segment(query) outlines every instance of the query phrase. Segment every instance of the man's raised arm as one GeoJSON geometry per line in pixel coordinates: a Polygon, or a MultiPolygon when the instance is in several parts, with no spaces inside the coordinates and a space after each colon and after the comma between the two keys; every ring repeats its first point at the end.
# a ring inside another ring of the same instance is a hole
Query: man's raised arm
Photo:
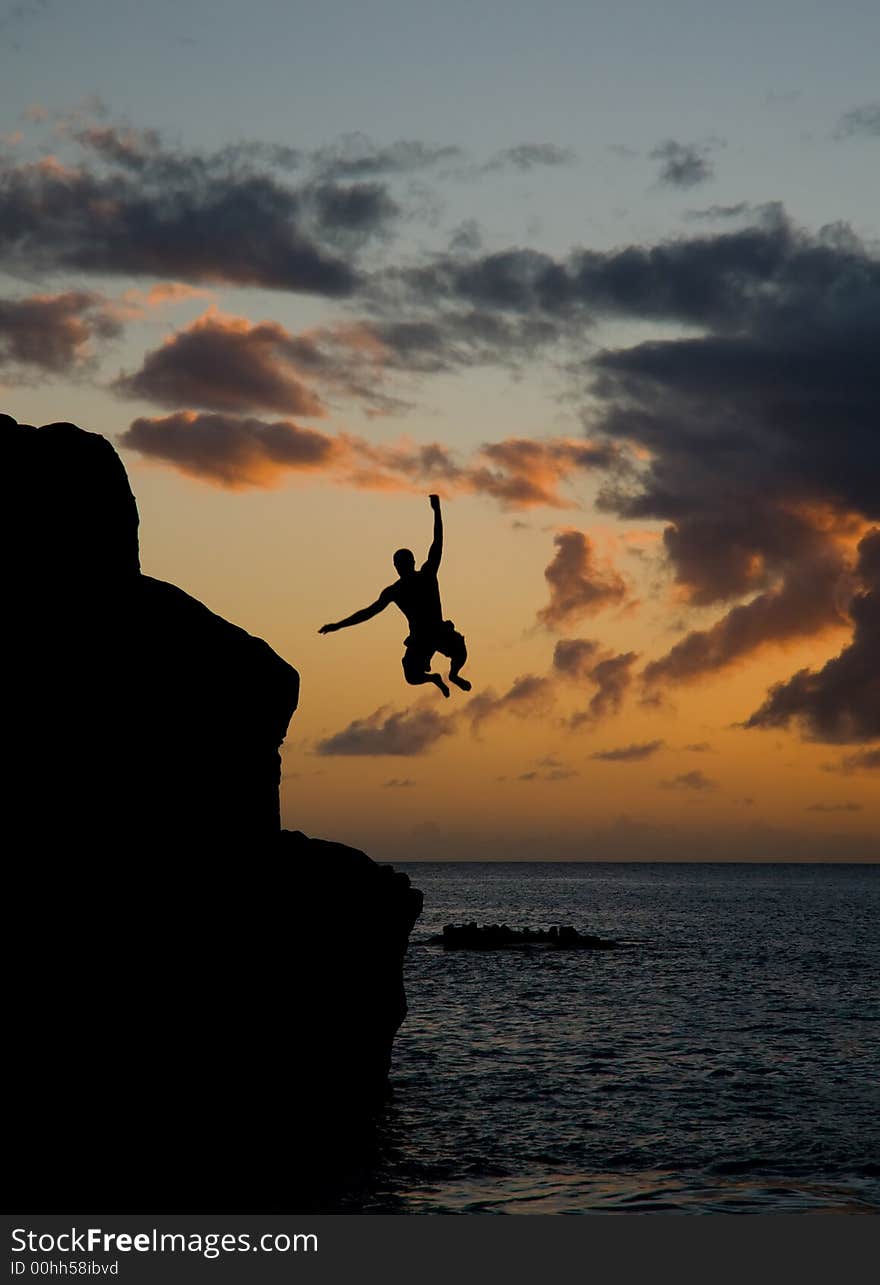
{"type": "Polygon", "coordinates": [[[376,601],[369,606],[356,612],[339,622],[327,624],[321,627],[318,632],[323,635],[329,633],[364,622],[378,614],[388,605],[391,600],[389,589],[384,589],[376,601]]]}
{"type": "Polygon", "coordinates": [[[425,565],[435,573],[438,571],[442,555],[443,543],[443,528],[439,496],[433,494],[428,497],[434,513],[434,526],[433,541],[429,550],[425,565]]]}

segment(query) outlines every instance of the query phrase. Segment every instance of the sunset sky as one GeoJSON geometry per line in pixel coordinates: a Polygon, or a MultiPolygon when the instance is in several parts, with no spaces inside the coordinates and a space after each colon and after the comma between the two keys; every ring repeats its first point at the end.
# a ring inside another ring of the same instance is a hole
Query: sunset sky
{"type": "MultiPolygon", "coordinates": [[[[285,0],[76,0],[0,0],[0,410],[32,424],[68,419],[116,443],[141,510],[141,565],[268,642],[302,674],[301,702],[283,750],[284,825],[362,846],[378,859],[876,860],[880,758],[880,239],[880,8],[873,2],[636,3],[331,0],[319,7],[285,0]],[[399,663],[407,624],[394,607],[360,627],[321,637],[318,628],[369,604],[395,577],[390,555],[403,545],[423,559],[431,539],[430,491],[444,497],[443,611],[467,637],[472,694],[406,686],[399,663]]],[[[57,728],[53,769],[63,773],[71,730],[57,728]]]]}

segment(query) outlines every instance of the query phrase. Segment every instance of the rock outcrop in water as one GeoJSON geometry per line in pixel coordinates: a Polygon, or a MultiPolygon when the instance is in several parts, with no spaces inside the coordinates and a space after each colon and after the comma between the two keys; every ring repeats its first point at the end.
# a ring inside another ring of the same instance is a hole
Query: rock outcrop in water
{"type": "Polygon", "coordinates": [[[5,672],[6,797],[11,872],[8,882],[10,1010],[17,1013],[9,1099],[16,1109],[8,1166],[15,1179],[14,1208],[84,1210],[287,1208],[347,1162],[384,1090],[393,1037],[406,1010],[400,966],[422,899],[406,878],[351,848],[279,830],[280,746],[298,701],[299,675],[264,642],[213,613],[183,591],[139,572],[137,508],[122,463],[108,440],[64,422],[37,429],[0,416],[0,457],[5,485],[2,542],[7,609],[5,672]]]}
{"type": "Polygon", "coordinates": [[[466,925],[445,925],[441,934],[431,937],[428,944],[441,944],[445,949],[486,950],[538,947],[567,950],[601,950],[620,949],[621,943],[589,934],[582,934],[571,926],[552,927],[548,930],[512,929],[505,925],[478,925],[473,921],[466,925]]]}

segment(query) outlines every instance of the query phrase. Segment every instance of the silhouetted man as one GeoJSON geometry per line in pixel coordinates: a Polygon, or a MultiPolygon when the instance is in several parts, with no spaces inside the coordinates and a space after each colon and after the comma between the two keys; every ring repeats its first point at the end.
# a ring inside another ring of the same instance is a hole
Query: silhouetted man
{"type": "Polygon", "coordinates": [[[471,690],[471,683],[459,675],[467,657],[465,639],[454,627],[453,622],[443,619],[437,574],[442,556],[443,531],[439,497],[432,494],[429,498],[434,514],[434,531],[433,540],[425,563],[416,571],[414,554],[409,549],[399,549],[393,556],[393,563],[400,579],[383,590],[375,602],[339,622],[324,625],[318,632],[324,634],[364,622],[394,603],[406,616],[410,629],[402,662],[405,679],[411,684],[434,683],[447,698],[450,690],[439,675],[430,671],[430,662],[436,651],[450,659],[449,680],[464,691],[471,690]]]}

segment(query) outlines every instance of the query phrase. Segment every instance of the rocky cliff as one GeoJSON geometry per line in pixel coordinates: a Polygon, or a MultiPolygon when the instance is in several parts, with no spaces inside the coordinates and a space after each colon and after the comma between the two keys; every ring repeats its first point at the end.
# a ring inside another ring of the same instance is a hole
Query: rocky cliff
{"type": "Polygon", "coordinates": [[[298,700],[298,673],[266,645],[173,586],[143,575],[138,565],[138,511],[122,464],[108,440],[63,422],[34,428],[0,416],[0,455],[4,485],[2,544],[6,593],[6,821],[11,843],[10,1007],[18,1014],[12,1091],[19,1108],[12,1143],[16,1209],[281,1209],[345,1164],[385,1086],[393,1036],[404,1015],[402,956],[422,899],[405,877],[350,848],[279,829],[280,747],[298,700]]]}

